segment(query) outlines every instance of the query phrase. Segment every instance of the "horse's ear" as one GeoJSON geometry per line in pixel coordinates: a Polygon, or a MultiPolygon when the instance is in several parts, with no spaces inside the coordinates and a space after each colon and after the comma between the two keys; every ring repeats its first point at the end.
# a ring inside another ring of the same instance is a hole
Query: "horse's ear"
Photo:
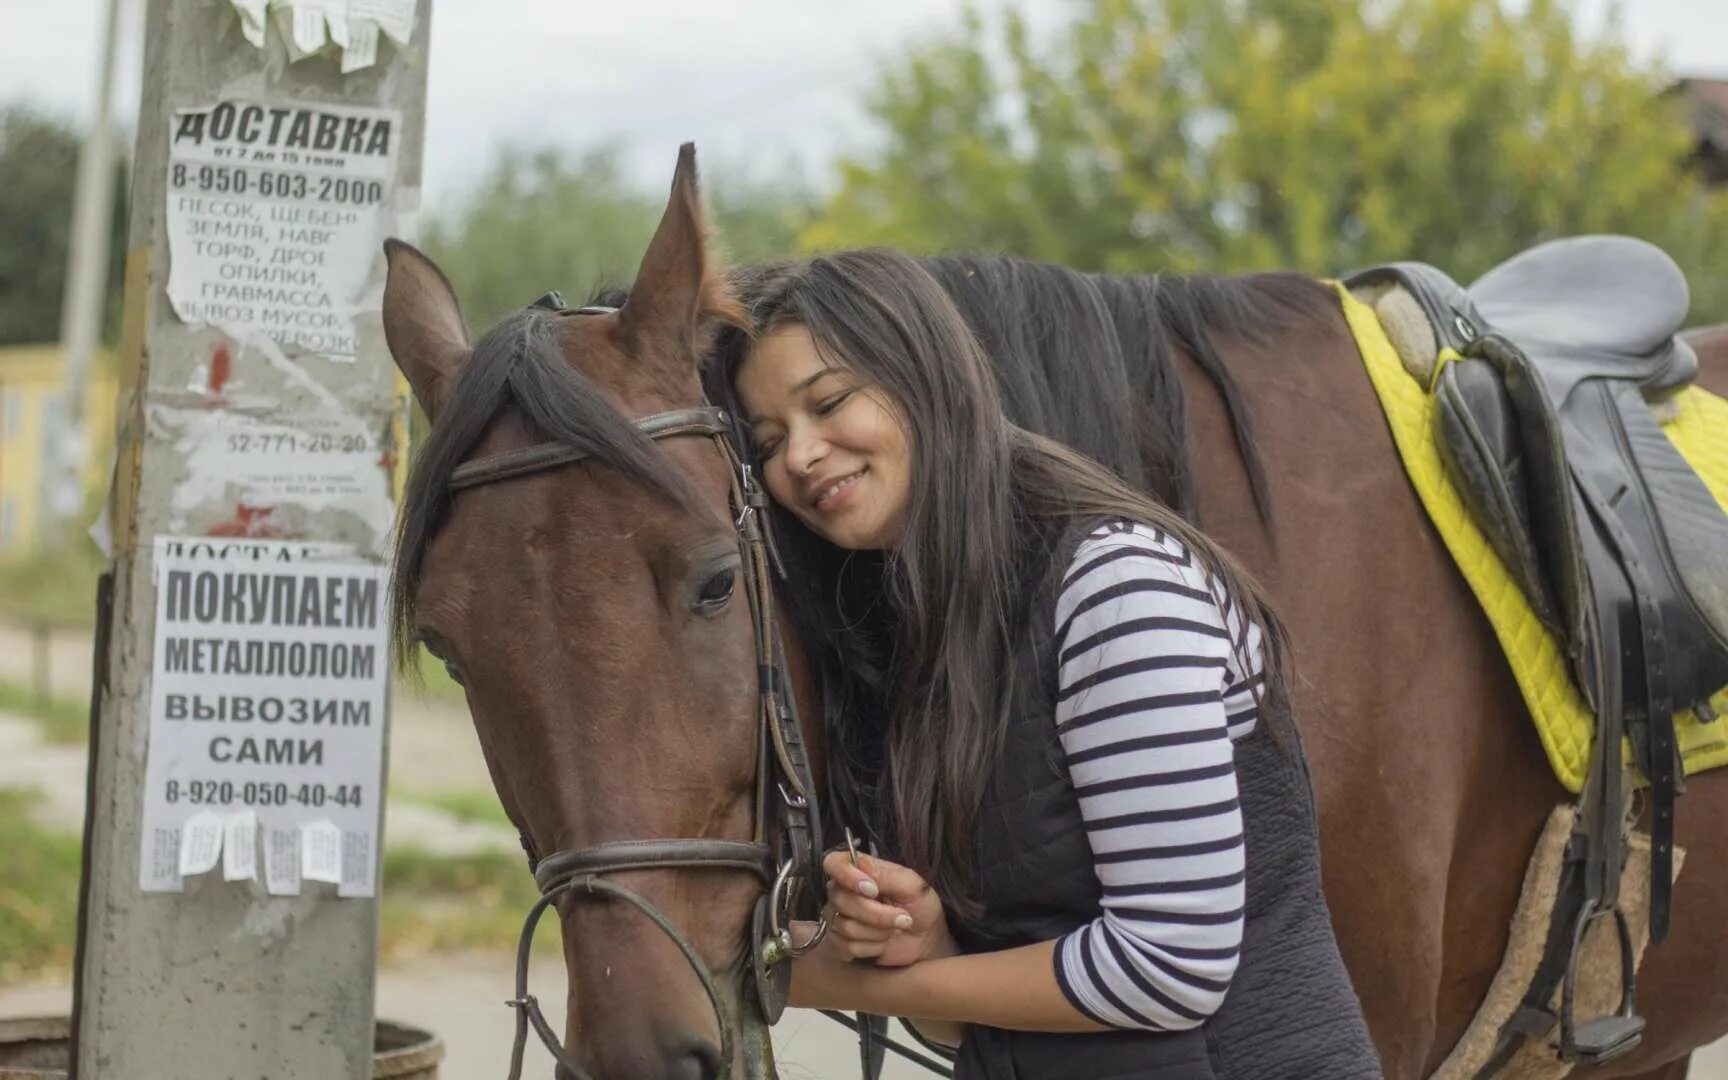
{"type": "Polygon", "coordinates": [[[621,317],[632,352],[641,359],[663,356],[687,363],[700,356],[705,347],[706,332],[720,322],[744,328],[748,319],[708,256],[706,225],[697,176],[694,143],[681,146],[668,205],[642,262],[621,317]]]}
{"type": "Polygon", "coordinates": [[[435,417],[470,351],[460,305],[450,282],[432,260],[413,246],[392,238],[383,243],[388,267],[383,299],[383,326],[388,346],[396,363],[412,387],[416,399],[431,418],[435,417]]]}

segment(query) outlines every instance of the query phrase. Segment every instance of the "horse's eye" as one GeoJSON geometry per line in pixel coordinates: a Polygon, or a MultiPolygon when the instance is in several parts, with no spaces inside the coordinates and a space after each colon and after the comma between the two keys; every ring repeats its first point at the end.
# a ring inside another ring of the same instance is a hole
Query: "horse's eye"
{"type": "Polygon", "coordinates": [[[735,568],[728,567],[715,573],[706,580],[698,591],[695,606],[699,613],[707,615],[717,614],[724,609],[730,600],[734,591],[736,572],[735,568]]]}

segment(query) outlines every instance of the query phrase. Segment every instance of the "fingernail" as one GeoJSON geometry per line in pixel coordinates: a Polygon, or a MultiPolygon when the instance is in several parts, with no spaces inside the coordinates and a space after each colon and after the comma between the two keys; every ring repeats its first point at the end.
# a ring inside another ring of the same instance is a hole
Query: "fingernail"
{"type": "Polygon", "coordinates": [[[865,897],[875,899],[879,894],[879,889],[876,883],[872,880],[868,878],[861,879],[856,887],[856,891],[865,897]]]}
{"type": "Polygon", "coordinates": [[[913,926],[913,920],[908,914],[900,914],[895,917],[892,924],[897,928],[903,930],[910,930],[913,926]]]}

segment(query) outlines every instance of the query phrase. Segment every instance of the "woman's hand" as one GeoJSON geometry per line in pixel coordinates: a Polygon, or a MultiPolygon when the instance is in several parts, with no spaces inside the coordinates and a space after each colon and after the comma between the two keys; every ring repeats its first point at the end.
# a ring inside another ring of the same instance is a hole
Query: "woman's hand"
{"type": "Polygon", "coordinates": [[[853,960],[869,959],[882,967],[908,966],[922,960],[955,955],[959,951],[950,934],[941,897],[917,873],[906,867],[874,856],[861,855],[855,868],[845,850],[828,853],[823,864],[828,877],[830,938],[853,960]]]}

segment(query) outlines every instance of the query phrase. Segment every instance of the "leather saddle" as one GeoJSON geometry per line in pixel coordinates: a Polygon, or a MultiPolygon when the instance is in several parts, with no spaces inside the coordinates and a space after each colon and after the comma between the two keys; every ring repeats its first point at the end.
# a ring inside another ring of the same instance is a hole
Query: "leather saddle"
{"type": "MultiPolygon", "coordinates": [[[[1442,458],[1466,505],[1536,612],[1562,643],[1578,686],[1597,717],[1595,747],[1581,807],[1572,906],[1556,906],[1580,937],[1592,919],[1619,917],[1616,891],[1623,850],[1619,747],[1624,733],[1651,788],[1651,937],[1660,941],[1669,926],[1674,797],[1682,783],[1672,715],[1687,708],[1707,717],[1709,697],[1728,683],[1728,518],[1658,425],[1650,406],[1688,386],[1698,369],[1694,350],[1676,337],[1688,310],[1687,282],[1673,261],[1654,245],[1626,237],[1588,236],[1546,243],[1515,256],[1465,288],[1431,265],[1407,262],[1375,267],[1347,278],[1348,288],[1401,285],[1425,313],[1443,357],[1432,389],[1442,458]]],[[[1636,1044],[1629,970],[1620,1027],[1603,1020],[1575,1033],[1564,1016],[1561,1051],[1582,1061],[1605,1060],[1636,1044]]],[[[1546,1009],[1546,994],[1526,1001],[1546,1009]]]]}
{"type": "MultiPolygon", "coordinates": [[[[1675,710],[1701,706],[1728,682],[1728,520],[1701,481],[1660,430],[1648,405],[1687,386],[1697,371],[1696,353],[1676,336],[1688,311],[1688,288],[1676,264],[1656,246],[1623,236],[1587,236],[1543,244],[1500,264],[1465,290],[1437,268],[1419,263],[1390,264],[1351,276],[1350,288],[1393,280],[1420,303],[1440,344],[1460,355],[1440,369],[1435,386],[1442,454],[1466,504],[1539,616],[1564,642],[1580,688],[1594,709],[1603,708],[1605,669],[1616,657],[1601,650],[1599,616],[1605,592],[1631,593],[1638,584],[1659,609],[1662,626],[1640,629],[1662,637],[1660,687],[1675,710]]],[[[1644,710],[1650,688],[1635,677],[1624,681],[1619,695],[1631,716],[1644,710]]]]}

